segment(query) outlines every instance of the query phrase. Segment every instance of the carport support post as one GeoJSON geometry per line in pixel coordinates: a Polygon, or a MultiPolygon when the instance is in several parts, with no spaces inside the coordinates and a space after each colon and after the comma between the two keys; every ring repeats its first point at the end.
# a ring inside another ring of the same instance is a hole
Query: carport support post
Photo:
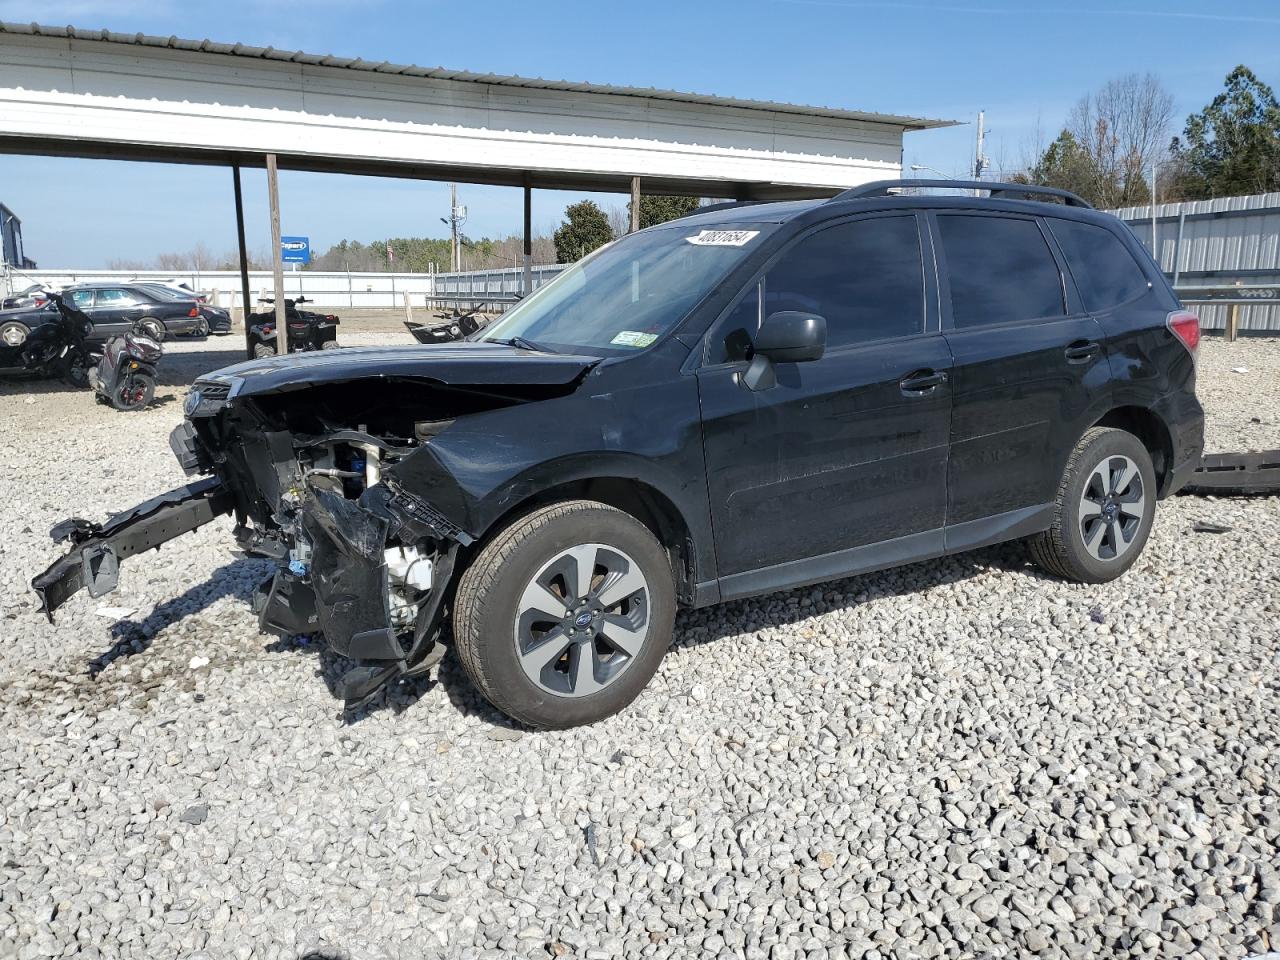
{"type": "Polygon", "coordinates": [[[285,357],[288,353],[287,328],[281,255],[281,232],[278,187],[277,162],[275,154],[267,153],[266,159],[272,239],[273,276],[277,341],[277,354],[285,357]]]}
{"type": "Polygon", "coordinates": [[[631,194],[629,232],[634,233],[640,229],[640,178],[638,176],[631,178],[631,194]]]}
{"type": "Polygon", "coordinates": [[[249,359],[254,358],[249,328],[249,315],[250,291],[248,274],[241,177],[239,164],[232,166],[238,246],[241,287],[241,312],[245,335],[246,354],[249,359]]]}
{"type": "Polygon", "coordinates": [[[532,291],[532,284],[531,261],[532,257],[531,236],[531,187],[527,177],[523,189],[523,274],[522,291],[524,296],[528,296],[532,291]]]}

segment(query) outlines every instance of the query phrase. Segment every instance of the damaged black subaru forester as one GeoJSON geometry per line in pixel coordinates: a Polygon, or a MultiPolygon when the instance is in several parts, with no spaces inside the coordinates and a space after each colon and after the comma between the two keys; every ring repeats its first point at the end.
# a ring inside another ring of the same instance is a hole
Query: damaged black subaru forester
{"type": "Polygon", "coordinates": [[[33,582],[49,615],[82,587],[96,597],[115,587],[119,562],[229,513],[242,551],[277,563],[254,597],[262,629],[282,635],[317,633],[352,663],[340,693],[354,710],[392,681],[429,670],[451,641],[466,672],[497,708],[533,727],[565,727],[600,719],[626,706],[649,681],[670,642],[677,606],[701,606],[1027,537],[1035,561],[1058,575],[1090,583],[1113,579],[1133,564],[1150,531],[1156,502],[1183,484],[1201,456],[1202,415],[1193,390],[1198,326],[1126,227],[1065,193],[1037,190],[1064,204],[1021,200],[1033,188],[982,184],[990,197],[897,196],[898,182],[853,189],[831,200],[730,206],[626,236],[575,265],[465,343],[338,350],[238,364],[198,379],[170,443],[192,483],[97,524],[73,518],[52,531],[73,548],[33,582]]]}

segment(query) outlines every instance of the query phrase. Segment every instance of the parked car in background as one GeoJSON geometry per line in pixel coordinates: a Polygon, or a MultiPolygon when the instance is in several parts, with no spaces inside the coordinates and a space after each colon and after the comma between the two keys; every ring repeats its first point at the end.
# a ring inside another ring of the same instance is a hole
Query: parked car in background
{"type": "MultiPolygon", "coordinates": [[[[205,322],[192,332],[192,336],[225,335],[231,333],[231,318],[228,310],[208,304],[202,293],[197,302],[201,315],[205,322]]],[[[135,285],[145,288],[150,292],[163,299],[179,301],[190,301],[191,297],[188,291],[183,291],[168,284],[148,281],[144,282],[140,281],[135,285]]]]}
{"type": "Polygon", "coordinates": [[[35,283],[0,300],[0,310],[18,309],[43,306],[48,300],[44,295],[48,288],[43,283],[35,283]]]}
{"type": "Polygon", "coordinates": [[[90,317],[94,325],[94,339],[104,339],[127,332],[138,323],[149,337],[159,342],[170,336],[207,332],[210,324],[201,312],[201,305],[194,299],[167,299],[155,290],[142,284],[86,283],[67,287],[63,292],[77,307],[90,317]]]}

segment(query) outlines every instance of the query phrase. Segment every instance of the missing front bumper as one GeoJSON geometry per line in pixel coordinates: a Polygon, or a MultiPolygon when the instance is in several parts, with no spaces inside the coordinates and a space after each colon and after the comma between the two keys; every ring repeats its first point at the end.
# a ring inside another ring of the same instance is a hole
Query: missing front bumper
{"type": "Polygon", "coordinates": [[[60,523],[50,531],[54,540],[72,542],[73,549],[32,580],[32,587],[40,597],[42,609],[52,623],[55,611],[78,591],[87,588],[91,596],[99,597],[115,589],[121,561],[199,528],[218,516],[231,512],[234,506],[233,496],[217,478],[207,478],[168,492],[111,517],[101,526],[76,517],[60,523]]]}

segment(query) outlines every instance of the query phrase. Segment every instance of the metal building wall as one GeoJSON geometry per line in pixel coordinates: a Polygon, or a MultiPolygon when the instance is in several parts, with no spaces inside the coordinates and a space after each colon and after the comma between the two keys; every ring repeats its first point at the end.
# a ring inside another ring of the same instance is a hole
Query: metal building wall
{"type": "MultiPolygon", "coordinates": [[[[1156,205],[1156,258],[1164,272],[1174,281],[1174,287],[1239,284],[1280,284],[1280,193],[1265,194],[1156,205]]],[[[1241,306],[1240,325],[1241,331],[1280,331],[1280,306],[1241,306]]],[[[1126,222],[1149,251],[1152,247],[1151,206],[1147,205],[1109,211],[1126,222]]],[[[1225,329],[1229,306],[1202,304],[1196,307],[1206,329],[1225,329]]]]}

